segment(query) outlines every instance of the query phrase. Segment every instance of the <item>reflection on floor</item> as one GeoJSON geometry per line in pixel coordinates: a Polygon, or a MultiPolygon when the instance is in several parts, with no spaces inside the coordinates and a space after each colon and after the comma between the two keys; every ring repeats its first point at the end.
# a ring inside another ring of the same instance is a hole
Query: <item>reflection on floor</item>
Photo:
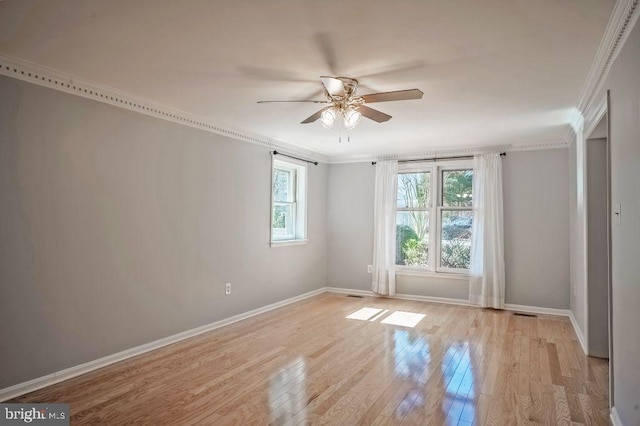
{"type": "Polygon", "coordinates": [[[429,361],[430,363],[429,345],[426,339],[419,337],[417,333],[404,330],[394,330],[394,343],[395,371],[398,377],[412,382],[413,386],[411,390],[406,394],[398,406],[396,410],[399,416],[405,416],[414,406],[419,407],[424,405],[425,401],[425,386],[428,375],[429,361]]]}
{"type": "Polygon", "coordinates": [[[567,319],[553,316],[521,317],[499,311],[378,298],[353,299],[339,295],[325,294],[216,330],[18,398],[16,402],[67,402],[71,406],[72,424],[263,424],[286,425],[313,424],[362,425],[381,424],[450,425],[491,424],[608,424],[607,361],[585,357],[567,319]]]}
{"type": "MultiPolygon", "coordinates": [[[[429,343],[427,339],[422,337],[414,330],[394,330],[394,344],[395,370],[397,377],[411,381],[413,386],[406,394],[398,406],[394,418],[405,418],[412,410],[423,411],[427,399],[425,386],[430,375],[429,370],[431,360],[429,343]]],[[[475,419],[474,371],[469,354],[469,345],[466,341],[448,344],[441,363],[442,383],[446,389],[441,408],[443,414],[447,413],[447,419],[453,423],[464,422],[473,423],[475,419]]],[[[442,351],[440,347],[435,351],[442,351]]]]}
{"type": "Polygon", "coordinates": [[[286,365],[279,371],[270,378],[268,387],[269,395],[269,405],[271,412],[271,417],[276,424],[290,424],[295,417],[299,422],[306,423],[306,363],[303,357],[298,358],[286,365]]]}

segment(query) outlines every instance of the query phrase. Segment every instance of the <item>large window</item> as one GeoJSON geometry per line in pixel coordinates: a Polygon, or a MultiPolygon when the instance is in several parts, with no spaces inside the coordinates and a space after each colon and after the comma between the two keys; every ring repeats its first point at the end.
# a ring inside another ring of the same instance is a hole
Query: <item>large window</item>
{"type": "Polygon", "coordinates": [[[441,164],[405,164],[400,165],[397,186],[396,233],[396,262],[400,270],[407,269],[461,273],[465,272],[469,269],[471,242],[471,229],[473,217],[472,200],[473,171],[469,163],[441,164]]]}
{"type": "Polygon", "coordinates": [[[274,159],[272,171],[272,198],[271,221],[271,243],[290,241],[304,241],[306,237],[306,166],[293,162],[274,159]]]}

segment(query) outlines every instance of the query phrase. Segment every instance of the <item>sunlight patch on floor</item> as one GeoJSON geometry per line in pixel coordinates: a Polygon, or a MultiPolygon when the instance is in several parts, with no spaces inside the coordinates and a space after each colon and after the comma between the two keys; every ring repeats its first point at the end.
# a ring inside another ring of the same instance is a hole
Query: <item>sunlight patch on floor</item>
{"type": "MultiPolygon", "coordinates": [[[[403,311],[394,311],[384,318],[380,323],[400,326],[414,328],[425,316],[425,314],[421,314],[403,311]]],[[[354,319],[364,321],[376,321],[384,317],[387,313],[391,312],[387,309],[381,309],[368,307],[364,307],[345,317],[348,319],[354,319]]]]}
{"type": "Polygon", "coordinates": [[[368,320],[382,312],[382,309],[365,307],[347,316],[346,318],[349,319],[363,320],[364,321],[368,320]]]}
{"type": "Polygon", "coordinates": [[[396,311],[381,321],[381,323],[401,326],[414,328],[425,316],[425,314],[419,314],[410,312],[400,311],[396,311]]]}

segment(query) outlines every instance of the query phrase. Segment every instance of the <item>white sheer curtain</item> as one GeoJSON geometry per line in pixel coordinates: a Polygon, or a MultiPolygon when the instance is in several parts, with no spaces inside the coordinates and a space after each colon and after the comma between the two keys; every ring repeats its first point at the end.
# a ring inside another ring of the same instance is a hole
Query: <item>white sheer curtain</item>
{"type": "Polygon", "coordinates": [[[503,308],[505,295],[505,278],[503,221],[502,161],[498,153],[477,155],[474,158],[473,196],[474,214],[472,232],[471,256],[469,273],[470,277],[470,303],[484,307],[503,308]]]}
{"type": "Polygon", "coordinates": [[[374,240],[372,274],[372,290],[376,293],[383,295],[395,295],[395,235],[396,223],[395,212],[398,165],[396,161],[378,161],[376,165],[375,176],[374,221],[374,240]]]}

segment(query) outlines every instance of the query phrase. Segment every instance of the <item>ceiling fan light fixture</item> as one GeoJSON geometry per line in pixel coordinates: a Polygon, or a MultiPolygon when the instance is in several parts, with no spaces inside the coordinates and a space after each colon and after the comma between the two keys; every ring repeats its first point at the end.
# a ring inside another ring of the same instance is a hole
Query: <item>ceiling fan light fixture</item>
{"type": "Polygon", "coordinates": [[[334,107],[332,107],[324,110],[321,115],[320,122],[322,126],[328,129],[332,129],[335,122],[336,116],[336,112],[334,107]]]}
{"type": "Polygon", "coordinates": [[[358,85],[358,81],[352,78],[340,77],[320,76],[324,90],[325,100],[308,99],[304,100],[276,101],[258,101],[258,103],[283,102],[329,104],[304,120],[299,124],[309,124],[319,120],[322,126],[328,129],[332,129],[339,118],[339,127],[348,130],[354,129],[363,117],[378,123],[384,123],[393,117],[366,105],[370,103],[421,99],[424,93],[418,89],[413,89],[374,93],[358,96],[356,92],[358,85]]]}
{"type": "Polygon", "coordinates": [[[360,120],[362,115],[361,114],[357,109],[353,108],[350,108],[345,111],[344,116],[344,125],[347,130],[353,129],[358,123],[360,120]]]}

